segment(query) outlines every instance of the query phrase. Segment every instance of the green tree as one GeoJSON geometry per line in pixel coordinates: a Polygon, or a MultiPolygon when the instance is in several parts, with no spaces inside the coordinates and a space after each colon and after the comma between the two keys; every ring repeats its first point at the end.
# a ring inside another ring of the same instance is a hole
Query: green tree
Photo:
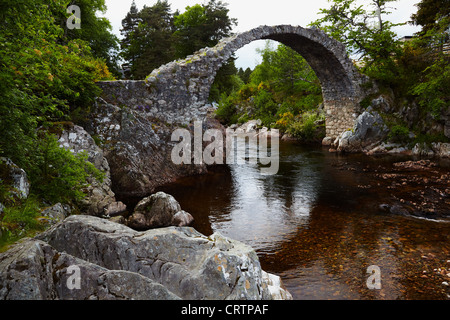
{"type": "Polygon", "coordinates": [[[233,19],[228,16],[229,10],[223,2],[214,0],[210,0],[207,4],[203,5],[198,4],[191,7],[187,7],[185,13],[174,15],[174,23],[176,30],[174,34],[176,53],[177,58],[183,58],[204,47],[211,47],[215,45],[223,38],[230,36],[233,25],[237,23],[236,19],[233,19]]]}
{"type": "Polygon", "coordinates": [[[412,22],[414,25],[418,25],[422,26],[422,34],[424,34],[428,31],[436,27],[436,26],[441,19],[449,18],[450,12],[450,1],[446,0],[423,0],[415,5],[418,9],[416,13],[411,16],[412,22]]]}
{"type": "Polygon", "coordinates": [[[420,55],[413,60],[419,60],[419,65],[420,69],[413,74],[410,72],[406,74],[414,80],[411,84],[409,93],[413,94],[418,103],[423,109],[431,112],[436,118],[440,117],[442,110],[446,110],[450,104],[450,57],[448,53],[444,52],[443,45],[449,42],[449,35],[447,30],[450,23],[450,16],[442,19],[420,37],[415,39],[408,47],[410,52],[420,52],[420,55]]]}
{"type": "MultiPolygon", "coordinates": [[[[118,62],[119,40],[112,32],[112,27],[110,22],[107,18],[98,16],[99,13],[105,13],[107,9],[105,2],[105,0],[77,0],[73,1],[70,1],[70,4],[79,6],[81,11],[81,29],[69,29],[66,27],[67,17],[67,13],[59,10],[60,22],[60,26],[64,32],[64,36],[63,38],[66,43],[72,40],[80,39],[86,41],[91,49],[91,53],[94,57],[103,59],[106,63],[110,71],[117,75],[119,71],[118,62]]],[[[69,0],[65,2],[69,4],[69,0]]]]}
{"type": "Polygon", "coordinates": [[[239,68],[238,73],[238,75],[244,83],[245,84],[249,83],[250,79],[250,74],[251,76],[252,71],[248,66],[244,71],[243,68],[239,68]]]}
{"type": "MultiPolygon", "coordinates": [[[[183,58],[202,48],[215,46],[220,40],[231,35],[232,26],[237,23],[236,19],[229,18],[229,10],[226,4],[220,1],[210,0],[208,3],[201,5],[188,6],[183,14],[178,13],[174,15],[174,21],[175,31],[173,35],[175,46],[176,58],[183,58]]],[[[240,85],[239,79],[235,77],[237,70],[234,63],[235,58],[233,56],[217,73],[216,77],[211,89],[209,101],[218,101],[222,94],[229,94],[240,85]]]]}
{"type": "Polygon", "coordinates": [[[121,42],[122,56],[129,64],[130,68],[131,78],[136,79],[144,79],[154,69],[174,59],[175,57],[172,43],[173,25],[173,18],[171,11],[170,4],[166,1],[162,1],[158,0],[156,4],[150,7],[146,6],[140,11],[138,11],[134,2],[131,7],[130,11],[122,22],[122,27],[121,32],[124,37],[121,42]]]}
{"type": "Polygon", "coordinates": [[[135,31],[136,31],[140,21],[139,12],[136,5],[135,1],[133,1],[130,10],[122,21],[122,29],[120,29],[121,34],[123,38],[120,40],[121,56],[123,58],[128,62],[129,70],[127,70],[125,75],[128,79],[132,77],[132,72],[131,68],[134,66],[139,55],[140,47],[138,42],[134,37],[135,31]]]}
{"type": "MultiPolygon", "coordinates": [[[[216,113],[219,120],[225,123],[242,122],[251,119],[261,119],[265,127],[274,125],[285,130],[289,126],[288,121],[278,121],[291,119],[308,110],[315,110],[322,100],[321,87],[318,79],[304,58],[292,49],[282,44],[274,48],[272,41],[266,41],[266,47],[257,51],[262,57],[262,61],[250,75],[247,84],[241,85],[240,89],[221,99],[216,113]]],[[[242,69],[237,74],[245,73],[242,69]]]]}
{"type": "Polygon", "coordinates": [[[204,7],[198,4],[191,7],[188,6],[183,14],[179,14],[174,17],[174,24],[176,29],[174,36],[176,43],[176,54],[178,58],[183,58],[208,45],[208,44],[213,45],[215,44],[208,41],[209,35],[206,34],[203,29],[207,22],[207,18],[204,7]]]}
{"type": "Polygon", "coordinates": [[[310,25],[318,27],[334,38],[346,45],[349,54],[362,61],[363,66],[362,71],[372,77],[381,81],[388,82],[393,82],[398,76],[398,71],[395,62],[401,54],[401,43],[392,28],[405,23],[394,24],[383,18],[390,13],[388,5],[398,0],[370,0],[370,5],[357,5],[356,0],[329,0],[331,3],[331,7],[327,9],[321,9],[319,13],[325,15],[310,25]]]}
{"type": "Polygon", "coordinates": [[[0,16],[2,23],[0,28],[0,154],[11,159],[18,165],[30,173],[30,179],[39,180],[39,175],[33,177],[37,147],[42,139],[37,129],[46,127],[52,122],[64,120],[73,120],[74,115],[87,113],[95,98],[100,92],[94,81],[113,78],[103,60],[94,58],[87,43],[82,40],[68,40],[64,38],[64,30],[56,23],[67,7],[68,1],[59,0],[50,2],[43,0],[21,1],[3,0],[0,16]]]}
{"type": "Polygon", "coordinates": [[[170,6],[167,1],[159,1],[151,7],[144,6],[140,13],[141,21],[136,32],[137,36],[142,40],[141,45],[141,55],[137,58],[136,63],[135,78],[144,79],[154,69],[174,59],[174,53],[171,39],[173,31],[173,18],[171,12],[170,6]]]}
{"type": "Polygon", "coordinates": [[[283,102],[287,102],[291,104],[295,103],[298,106],[285,111],[299,112],[299,107],[302,109],[308,109],[316,107],[321,101],[321,88],[319,80],[304,58],[292,49],[280,43],[276,48],[272,48],[272,42],[268,41],[264,49],[259,49],[262,59],[261,64],[256,67],[250,77],[252,83],[258,86],[261,82],[268,83],[282,98],[283,102]]]}

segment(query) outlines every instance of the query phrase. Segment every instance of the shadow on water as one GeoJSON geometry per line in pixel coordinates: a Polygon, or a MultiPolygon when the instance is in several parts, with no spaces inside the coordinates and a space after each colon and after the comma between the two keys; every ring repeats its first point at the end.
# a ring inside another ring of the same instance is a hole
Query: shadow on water
{"type": "MultiPolygon", "coordinates": [[[[295,299],[449,299],[450,289],[441,283],[450,281],[450,223],[424,220],[409,216],[387,214],[380,211],[380,204],[387,203],[396,197],[386,181],[376,175],[383,170],[388,170],[395,162],[409,160],[404,157],[369,157],[361,155],[339,155],[330,153],[322,148],[283,143],[280,147],[280,168],[278,174],[270,176],[261,176],[258,165],[215,166],[206,175],[182,179],[160,189],[176,197],[184,211],[190,212],[195,218],[194,228],[207,235],[217,232],[250,245],[257,251],[264,270],[281,276],[287,288],[295,299]],[[370,275],[366,270],[372,264],[381,268],[381,290],[369,289],[366,282],[370,275]]],[[[444,167],[438,169],[448,173],[448,167],[444,167]]]]}

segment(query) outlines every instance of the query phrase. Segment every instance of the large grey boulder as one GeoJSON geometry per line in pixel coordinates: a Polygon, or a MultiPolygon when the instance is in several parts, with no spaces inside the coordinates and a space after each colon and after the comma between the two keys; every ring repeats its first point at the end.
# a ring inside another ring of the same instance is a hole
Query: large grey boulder
{"type": "Polygon", "coordinates": [[[176,201],[174,197],[163,192],[159,192],[157,193],[145,198],[139,202],[135,208],[134,213],[128,218],[128,225],[134,229],[139,230],[146,230],[154,228],[173,226],[177,226],[181,227],[190,225],[195,219],[188,213],[181,210],[180,204],[176,201]]]}
{"type": "Polygon", "coordinates": [[[0,159],[1,171],[0,181],[4,184],[8,184],[11,188],[11,193],[18,198],[22,199],[26,199],[28,197],[30,189],[30,184],[26,172],[15,164],[11,159],[2,157],[0,159]]]}
{"type": "MultiPolygon", "coordinates": [[[[19,167],[8,158],[0,157],[0,183],[6,187],[10,194],[6,198],[6,203],[0,203],[0,213],[2,213],[6,206],[8,202],[13,202],[17,199],[25,199],[28,197],[30,189],[30,183],[27,177],[26,173],[23,169],[19,167]]],[[[0,229],[0,238],[2,233],[0,229]]]]}
{"type": "Polygon", "coordinates": [[[355,124],[352,130],[346,131],[339,135],[334,144],[338,151],[349,152],[360,152],[369,150],[377,144],[382,142],[386,137],[389,131],[382,118],[378,113],[370,109],[364,112],[356,119],[355,124]]]}
{"type": "Polygon", "coordinates": [[[0,300],[52,300],[56,299],[67,300],[115,300],[119,299],[154,300],[159,299],[170,300],[179,298],[170,292],[163,286],[137,273],[119,270],[109,270],[103,267],[75,257],[64,252],[59,252],[47,243],[39,240],[28,239],[16,245],[8,252],[0,255],[0,300]],[[76,269],[79,273],[79,288],[76,284],[76,269]]]}
{"type": "Polygon", "coordinates": [[[207,237],[190,228],[180,228],[172,227],[141,232],[135,231],[125,226],[92,216],[71,216],[34,239],[29,239],[17,244],[10,250],[0,254],[0,299],[174,299],[178,298],[187,299],[270,299],[283,296],[290,297],[285,293],[281,293],[272,286],[279,280],[265,274],[262,270],[256,253],[251,247],[217,234],[207,237]],[[72,275],[69,268],[78,268],[80,289],[74,289],[67,284],[72,275]],[[278,296],[272,296],[271,291],[278,292],[278,296]]]}
{"type": "MultiPolygon", "coordinates": [[[[127,104],[112,104],[101,98],[98,98],[91,114],[91,118],[86,130],[99,138],[102,142],[102,149],[110,167],[111,179],[117,196],[126,197],[143,197],[154,192],[160,186],[172,182],[181,177],[199,174],[207,172],[206,165],[176,165],[171,158],[171,151],[178,142],[171,141],[171,135],[178,127],[175,119],[159,119],[168,113],[163,110],[153,113],[145,103],[137,105],[134,96],[127,96],[131,94],[138,96],[145,93],[145,87],[139,89],[130,86],[130,91],[112,87],[104,89],[122,101],[127,101],[127,104]]],[[[205,129],[213,127],[214,122],[205,120],[205,129]]],[[[187,126],[187,130],[194,129],[187,126]]]]}
{"type": "Polygon", "coordinates": [[[96,145],[95,141],[89,133],[83,128],[76,125],[68,126],[61,133],[58,141],[61,147],[63,147],[75,154],[82,152],[87,152],[88,156],[87,160],[93,164],[96,168],[104,173],[104,177],[103,181],[99,181],[93,177],[88,179],[89,185],[86,191],[87,196],[82,202],[82,211],[88,214],[98,216],[108,215],[108,207],[116,202],[115,195],[111,188],[112,186],[110,175],[110,168],[107,160],[104,156],[102,149],[96,145]]]}

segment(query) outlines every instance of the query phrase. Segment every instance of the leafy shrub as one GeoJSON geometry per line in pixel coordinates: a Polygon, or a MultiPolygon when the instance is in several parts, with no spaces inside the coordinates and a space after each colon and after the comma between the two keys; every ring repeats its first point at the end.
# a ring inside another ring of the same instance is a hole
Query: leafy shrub
{"type": "Polygon", "coordinates": [[[416,94],[419,105],[425,109],[430,111],[435,117],[439,117],[443,109],[449,106],[450,102],[450,58],[442,56],[422,72],[422,79],[413,86],[410,91],[414,96],[416,94]]]}
{"type": "Polygon", "coordinates": [[[87,42],[75,39],[68,41],[64,37],[64,31],[57,20],[65,16],[67,1],[59,0],[51,1],[37,0],[35,1],[22,1],[6,4],[0,11],[0,17],[3,22],[0,26],[0,120],[0,148],[3,155],[10,158],[20,166],[20,161],[33,146],[36,140],[36,129],[45,123],[69,118],[76,110],[79,115],[89,113],[89,107],[100,92],[99,87],[95,84],[96,80],[112,79],[104,61],[94,58],[87,42]]]}
{"type": "Polygon", "coordinates": [[[317,123],[323,120],[323,116],[318,114],[314,112],[306,112],[297,120],[292,122],[289,126],[286,132],[297,138],[301,139],[305,141],[311,141],[323,138],[324,136],[323,132],[319,132],[319,128],[325,126],[317,123]]]}
{"type": "Polygon", "coordinates": [[[396,125],[391,128],[391,129],[388,135],[388,137],[389,141],[399,143],[404,143],[408,141],[409,139],[409,129],[401,125],[396,125]]]}
{"type": "Polygon", "coordinates": [[[99,180],[103,180],[103,173],[97,169],[93,164],[87,161],[88,156],[86,152],[79,153],[75,155],[70,151],[60,147],[56,137],[52,135],[45,134],[36,144],[34,152],[30,155],[29,162],[29,166],[25,168],[30,180],[32,193],[39,196],[51,203],[55,203],[59,202],[76,204],[77,201],[81,201],[86,195],[84,190],[88,185],[87,179],[92,176],[99,180]]]}
{"type": "Polygon", "coordinates": [[[280,118],[276,123],[276,127],[282,131],[283,132],[285,132],[290,126],[294,120],[294,115],[290,112],[286,112],[284,113],[279,115],[280,117],[280,118]]]}
{"type": "Polygon", "coordinates": [[[40,216],[40,202],[34,197],[30,197],[15,206],[5,207],[3,212],[0,216],[0,229],[1,233],[0,242],[0,252],[2,251],[2,247],[19,239],[25,236],[30,236],[34,232],[42,230],[44,226],[38,219],[40,216]]]}
{"type": "Polygon", "coordinates": [[[263,125],[269,126],[276,121],[275,115],[278,107],[276,102],[274,101],[273,94],[260,85],[258,92],[255,97],[254,101],[255,107],[255,116],[261,120],[263,125]]]}
{"type": "Polygon", "coordinates": [[[239,116],[237,114],[237,109],[236,105],[237,95],[233,94],[227,97],[225,96],[222,96],[217,109],[215,113],[216,117],[220,121],[225,124],[231,124],[236,123],[239,116]]]}

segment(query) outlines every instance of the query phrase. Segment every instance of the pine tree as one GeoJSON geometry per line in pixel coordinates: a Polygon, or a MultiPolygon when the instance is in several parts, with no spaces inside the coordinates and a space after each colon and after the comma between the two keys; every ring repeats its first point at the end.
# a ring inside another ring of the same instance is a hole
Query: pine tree
{"type": "Polygon", "coordinates": [[[144,6],[139,15],[141,22],[137,29],[136,35],[139,40],[141,53],[135,62],[134,75],[135,79],[144,79],[154,69],[175,59],[172,43],[173,21],[170,5],[166,0],[162,1],[158,0],[156,4],[150,7],[144,6]]]}
{"type": "MultiPolygon", "coordinates": [[[[134,34],[138,26],[140,21],[139,14],[135,1],[133,0],[130,10],[122,21],[122,28],[120,31],[123,38],[120,43],[121,49],[121,56],[129,63],[129,67],[131,68],[134,64],[139,54],[139,48],[134,40],[134,34]]],[[[130,69],[125,68],[125,74],[126,78],[131,77],[130,69]]]]}
{"type": "Polygon", "coordinates": [[[122,22],[122,27],[121,32],[124,38],[121,42],[122,56],[129,65],[129,71],[126,76],[133,79],[144,79],[154,69],[174,59],[173,48],[171,41],[173,30],[173,18],[171,11],[170,4],[165,0],[163,1],[159,0],[156,4],[150,7],[146,6],[139,12],[134,1],[133,2],[130,11],[122,22]]]}
{"type": "Polygon", "coordinates": [[[232,26],[236,24],[236,19],[232,19],[228,15],[229,10],[224,3],[220,1],[210,0],[207,4],[203,5],[198,4],[191,7],[187,7],[185,12],[174,17],[174,23],[176,30],[174,34],[176,50],[176,54],[178,58],[182,58],[193,53],[198,50],[205,47],[211,47],[215,45],[222,39],[231,35],[232,26]]]}

